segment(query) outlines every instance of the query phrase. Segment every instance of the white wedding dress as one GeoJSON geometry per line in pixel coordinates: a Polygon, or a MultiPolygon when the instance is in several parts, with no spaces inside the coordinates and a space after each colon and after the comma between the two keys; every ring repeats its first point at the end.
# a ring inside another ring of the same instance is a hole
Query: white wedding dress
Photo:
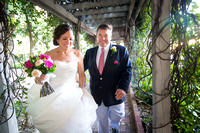
{"type": "Polygon", "coordinates": [[[76,81],[76,77],[77,69],[78,62],[76,61],[69,62],[55,61],[56,65],[56,69],[54,73],[57,77],[50,79],[50,85],[54,88],[55,92],[45,97],[40,97],[40,91],[41,85],[34,84],[29,91],[29,105],[27,109],[28,114],[31,116],[34,126],[42,133],[90,133],[92,132],[91,128],[96,120],[96,110],[97,106],[91,95],[85,91],[81,89],[76,81]]]}

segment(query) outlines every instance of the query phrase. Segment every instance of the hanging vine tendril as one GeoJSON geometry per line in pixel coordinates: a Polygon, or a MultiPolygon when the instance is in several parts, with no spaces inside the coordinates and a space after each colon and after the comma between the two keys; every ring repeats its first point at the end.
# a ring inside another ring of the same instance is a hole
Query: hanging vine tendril
{"type": "MultiPolygon", "coordinates": [[[[170,60],[171,77],[166,90],[168,90],[171,97],[171,120],[162,126],[152,128],[161,128],[171,122],[173,130],[183,131],[190,132],[199,129],[200,121],[200,99],[199,93],[200,85],[199,86],[200,78],[200,43],[198,42],[200,35],[199,29],[200,31],[199,23],[196,19],[196,16],[188,11],[191,1],[181,0],[172,0],[171,3],[171,9],[170,22],[164,26],[171,26],[171,31],[170,42],[164,51],[152,53],[152,44],[151,40],[153,32],[159,22],[158,19],[154,19],[154,24],[153,24],[148,36],[145,41],[146,46],[147,50],[146,57],[146,63],[150,69],[147,73],[138,80],[138,85],[137,89],[136,94],[140,92],[147,95],[152,101],[152,95],[149,91],[156,95],[161,95],[154,92],[150,86],[145,90],[142,86],[147,82],[149,86],[152,82],[152,60],[153,56],[158,55],[165,52],[166,49],[170,47],[170,60]],[[189,46],[189,40],[194,39],[197,41],[189,46]]],[[[158,37],[164,39],[160,34],[162,30],[158,31],[154,40],[158,37]]],[[[161,6],[157,9],[160,14],[154,18],[158,18],[161,14],[161,6]]],[[[152,20],[153,19],[149,10],[148,14],[152,20]]],[[[151,1],[149,3],[147,9],[150,9],[151,1]]],[[[136,98],[142,100],[141,98],[136,96],[136,98]]],[[[161,57],[159,59],[167,60],[161,57]]]]}
{"type": "Polygon", "coordinates": [[[1,1],[0,4],[0,55],[0,82],[1,86],[0,91],[0,104],[1,108],[0,117],[0,125],[5,123],[10,119],[15,116],[15,107],[14,103],[17,103],[17,109],[18,115],[17,113],[17,118],[19,117],[22,110],[23,109],[24,109],[22,100],[24,97],[22,94],[26,89],[21,83],[23,72],[23,70],[18,69],[17,71],[16,67],[16,63],[20,63],[20,62],[17,57],[13,54],[14,47],[14,43],[11,36],[14,28],[11,22],[11,20],[6,11],[7,7],[7,5],[1,1]],[[7,112],[10,111],[10,113],[7,112]]]}
{"type": "MultiPolygon", "coordinates": [[[[12,102],[10,94],[11,94],[9,90],[9,82],[8,75],[6,71],[8,66],[7,63],[8,65],[8,43],[10,32],[8,30],[8,22],[7,15],[6,15],[4,6],[2,2],[0,4],[0,10],[1,8],[0,15],[1,21],[0,25],[1,29],[1,36],[0,40],[1,44],[1,53],[0,51],[1,57],[1,72],[0,70],[1,78],[1,84],[3,85],[1,89],[1,101],[2,107],[0,119],[0,124],[2,124],[6,122],[12,117],[13,113],[10,115],[12,116],[8,116],[8,119],[6,115],[8,106],[10,103],[13,107],[13,102],[12,102]]],[[[13,112],[15,111],[11,111],[13,112]]]]}
{"type": "MultiPolygon", "coordinates": [[[[200,104],[199,99],[200,98],[199,94],[200,84],[199,86],[200,76],[199,78],[200,72],[200,46],[198,41],[195,42],[195,44],[189,45],[189,40],[192,39],[198,40],[200,34],[199,29],[199,25],[196,20],[194,15],[188,12],[187,8],[188,9],[190,2],[183,0],[177,0],[172,3],[172,20],[174,28],[172,35],[174,38],[174,42],[178,43],[177,47],[171,50],[172,55],[171,66],[172,67],[171,74],[171,81],[170,79],[172,97],[171,95],[171,114],[172,124],[176,129],[178,125],[184,124],[187,129],[197,130],[200,122],[199,116],[194,114],[199,114],[200,108],[199,109],[200,104]],[[195,29],[197,28],[197,30],[191,29],[189,29],[193,27],[189,26],[193,24],[195,29]],[[190,30],[194,31],[190,36],[190,30]]],[[[178,127],[179,130],[183,127],[178,127]]]]}

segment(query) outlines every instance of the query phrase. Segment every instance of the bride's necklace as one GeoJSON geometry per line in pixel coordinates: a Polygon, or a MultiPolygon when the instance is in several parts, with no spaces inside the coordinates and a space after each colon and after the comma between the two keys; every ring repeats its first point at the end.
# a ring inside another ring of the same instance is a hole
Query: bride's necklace
{"type": "Polygon", "coordinates": [[[72,51],[70,50],[64,52],[62,51],[58,51],[58,53],[64,55],[64,54],[68,54],[72,51]]]}

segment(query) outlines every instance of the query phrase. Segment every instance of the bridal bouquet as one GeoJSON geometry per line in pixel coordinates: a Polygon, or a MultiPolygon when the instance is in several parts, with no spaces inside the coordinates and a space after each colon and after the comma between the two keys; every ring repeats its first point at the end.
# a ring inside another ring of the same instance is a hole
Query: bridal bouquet
{"type": "MultiPolygon", "coordinates": [[[[25,69],[25,71],[28,75],[28,77],[40,77],[41,74],[45,74],[48,78],[46,79],[49,79],[51,77],[56,77],[54,76],[56,75],[52,74],[55,70],[56,65],[55,64],[53,60],[52,60],[50,56],[43,54],[41,54],[37,56],[30,56],[30,59],[24,63],[25,69]]],[[[43,97],[53,93],[54,91],[54,90],[50,85],[47,80],[45,80],[40,92],[40,97],[43,97]]]]}

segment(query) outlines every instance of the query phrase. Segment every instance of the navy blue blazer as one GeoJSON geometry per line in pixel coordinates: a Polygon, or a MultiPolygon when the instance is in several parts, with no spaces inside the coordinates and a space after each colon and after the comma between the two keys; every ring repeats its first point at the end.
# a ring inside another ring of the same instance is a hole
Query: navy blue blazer
{"type": "Polygon", "coordinates": [[[85,55],[84,58],[84,66],[85,72],[88,68],[90,75],[90,87],[91,93],[99,107],[103,100],[105,106],[110,106],[122,103],[125,99],[124,97],[122,100],[116,100],[115,97],[115,93],[118,88],[122,89],[126,92],[128,92],[129,85],[131,80],[132,72],[132,66],[130,61],[128,52],[126,48],[126,47],[118,45],[112,45],[111,43],[110,47],[106,60],[102,74],[101,76],[99,72],[96,63],[96,58],[98,47],[98,46],[95,47],[87,50],[85,55]],[[114,47],[112,46],[116,46],[117,50],[118,51],[112,54],[111,47],[114,47]]]}

